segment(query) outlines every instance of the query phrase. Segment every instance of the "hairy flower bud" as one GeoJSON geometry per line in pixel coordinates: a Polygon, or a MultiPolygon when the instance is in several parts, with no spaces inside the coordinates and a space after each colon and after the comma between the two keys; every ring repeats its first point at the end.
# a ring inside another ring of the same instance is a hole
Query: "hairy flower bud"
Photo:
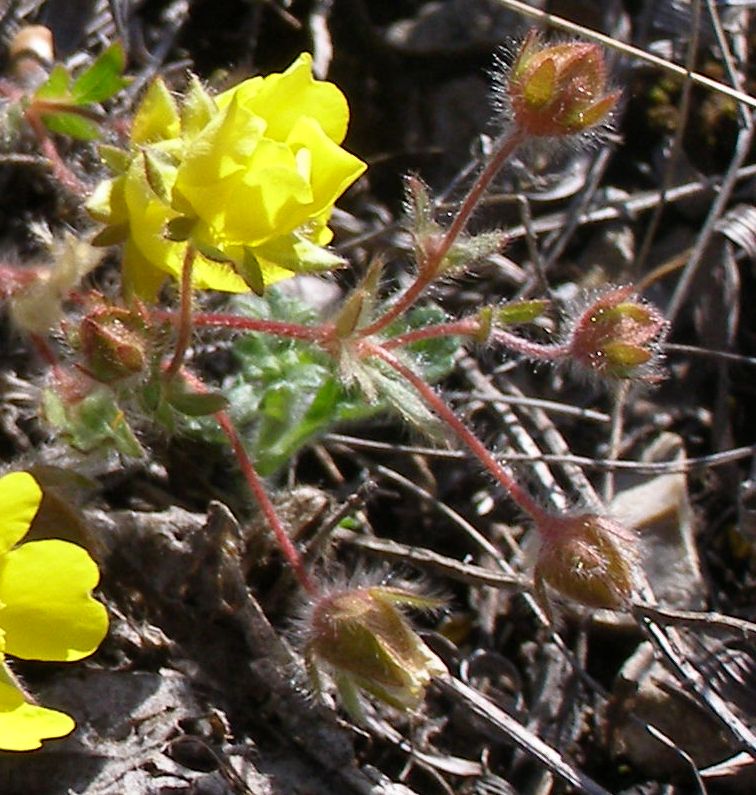
{"type": "Polygon", "coordinates": [[[446,674],[446,667],[414,631],[398,606],[409,605],[426,609],[439,606],[438,600],[392,587],[372,586],[347,588],[329,593],[319,599],[313,607],[307,629],[308,640],[305,651],[308,668],[315,687],[319,689],[318,667],[325,664],[332,674],[346,708],[358,721],[362,716],[357,692],[361,690],[398,709],[410,711],[419,705],[432,678],[446,674]]]}
{"type": "Polygon", "coordinates": [[[636,551],[633,538],[628,530],[609,517],[587,513],[573,516],[559,517],[553,516],[538,527],[542,539],[534,574],[536,590],[544,594],[544,581],[559,593],[588,607],[616,609],[628,604],[634,589],[634,570],[636,551]]]}
{"type": "Polygon", "coordinates": [[[535,137],[567,136],[582,132],[605,121],[619,99],[620,91],[606,92],[606,68],[602,49],[596,44],[572,42],[546,46],[537,31],[531,30],[526,37],[512,66],[505,89],[516,123],[523,132],[535,137]]]}
{"type": "Polygon", "coordinates": [[[148,363],[147,323],[140,313],[120,307],[111,306],[97,309],[84,317],[79,328],[80,342],[88,372],[97,380],[103,383],[111,383],[143,371],[148,363]]]}
{"type": "Polygon", "coordinates": [[[569,354],[572,361],[593,372],[614,378],[625,379],[631,378],[648,381],[658,380],[655,362],[659,348],[658,344],[666,329],[666,322],[661,314],[653,305],[642,303],[633,293],[632,287],[626,286],[609,290],[601,295],[579,314],[569,334],[568,340],[569,354]]]}

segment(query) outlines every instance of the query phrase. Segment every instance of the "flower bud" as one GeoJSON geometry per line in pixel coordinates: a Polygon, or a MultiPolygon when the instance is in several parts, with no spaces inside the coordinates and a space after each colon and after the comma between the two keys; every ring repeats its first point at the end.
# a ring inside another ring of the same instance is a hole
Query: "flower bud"
{"type": "Polygon", "coordinates": [[[660,312],[652,305],[642,303],[632,292],[632,288],[628,286],[609,290],[595,300],[579,314],[568,338],[569,354],[572,360],[588,370],[613,378],[653,381],[659,378],[655,364],[659,348],[659,341],[666,329],[667,324],[660,312]]]}
{"type": "Polygon", "coordinates": [[[618,609],[627,604],[632,596],[634,588],[634,566],[637,555],[632,535],[622,525],[608,517],[595,514],[581,514],[575,516],[559,517],[553,516],[548,520],[540,523],[538,529],[542,538],[534,574],[536,590],[543,594],[545,582],[561,594],[588,607],[618,609]]]}
{"type": "Polygon", "coordinates": [[[446,674],[447,668],[414,631],[398,606],[407,605],[428,609],[439,606],[438,600],[418,595],[394,587],[373,586],[348,588],[332,592],[320,598],[313,607],[307,630],[306,660],[314,685],[318,689],[318,667],[324,664],[330,669],[346,707],[357,720],[362,717],[356,692],[361,690],[400,710],[412,710],[419,705],[432,678],[446,674]]]}
{"type": "Polygon", "coordinates": [[[141,372],[146,368],[148,361],[147,323],[140,313],[123,308],[111,306],[98,308],[83,318],[79,327],[80,343],[89,374],[97,380],[106,384],[111,383],[141,372]]]}
{"type": "Polygon", "coordinates": [[[564,136],[580,133],[605,121],[619,99],[620,91],[606,92],[606,70],[603,51],[598,45],[579,42],[564,43],[550,46],[544,45],[538,32],[532,29],[526,37],[512,67],[505,89],[517,126],[528,135],[537,137],[564,136]]]}

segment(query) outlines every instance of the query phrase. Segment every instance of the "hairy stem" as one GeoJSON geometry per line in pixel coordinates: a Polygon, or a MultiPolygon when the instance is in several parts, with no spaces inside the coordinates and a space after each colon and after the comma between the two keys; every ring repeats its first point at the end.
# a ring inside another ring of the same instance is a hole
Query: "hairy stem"
{"type": "Polygon", "coordinates": [[[165,371],[167,377],[172,378],[178,373],[183,364],[185,356],[190,344],[193,326],[192,311],[192,281],[193,267],[197,251],[191,245],[187,245],[182,268],[180,288],[180,308],[178,318],[178,334],[173,356],[165,371]]]}
{"type": "Polygon", "coordinates": [[[480,323],[477,317],[473,317],[451,322],[432,325],[410,331],[386,340],[381,343],[384,350],[391,350],[421,341],[431,339],[454,336],[476,336],[480,331],[480,323]]]}
{"type": "MultiPolygon", "coordinates": [[[[286,531],[269,496],[266,491],[258,474],[230,417],[225,411],[218,411],[214,416],[219,426],[229,441],[240,468],[251,492],[275,538],[280,550],[299,583],[310,595],[315,596],[319,593],[319,588],[306,569],[302,557],[286,531]]],[[[206,388],[202,381],[184,368],[180,373],[198,392],[207,392],[206,388]]]]}
{"type": "Polygon", "coordinates": [[[532,518],[538,526],[546,524],[551,516],[537,504],[533,497],[522,487],[513,478],[499,463],[472,431],[458,418],[454,412],[423,379],[382,346],[364,341],[361,347],[362,354],[381,359],[409,382],[438,417],[444,422],[483,465],[491,475],[505,490],[518,507],[532,518]]]}
{"type": "MultiPolygon", "coordinates": [[[[334,337],[334,324],[326,324],[315,326],[307,326],[302,324],[259,318],[247,318],[224,313],[194,313],[193,318],[193,326],[198,327],[221,327],[236,330],[264,333],[276,336],[318,343],[326,342],[334,337]]],[[[152,317],[159,321],[180,322],[179,315],[174,312],[158,310],[152,312],[152,317]]]]}
{"type": "Polygon", "coordinates": [[[512,351],[523,354],[530,358],[545,361],[553,361],[564,357],[569,354],[569,346],[564,344],[546,344],[538,343],[500,329],[495,329],[491,334],[491,339],[499,343],[512,351]]]}
{"type": "Polygon", "coordinates": [[[525,133],[519,128],[515,128],[510,134],[499,139],[497,146],[487,163],[474,182],[459,208],[454,219],[438,244],[429,250],[415,280],[386,312],[369,325],[360,330],[360,336],[367,337],[379,332],[413,306],[422,293],[437,276],[444,259],[455,242],[464,230],[473,212],[496,175],[518,147],[525,139],[525,133]]]}

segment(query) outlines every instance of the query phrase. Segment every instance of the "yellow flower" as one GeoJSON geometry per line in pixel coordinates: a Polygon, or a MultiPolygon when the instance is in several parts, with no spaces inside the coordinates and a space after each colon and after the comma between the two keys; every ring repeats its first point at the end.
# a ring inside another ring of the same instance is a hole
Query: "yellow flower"
{"type": "Polygon", "coordinates": [[[327,225],[336,200],[364,170],[366,165],[341,147],[347,128],[348,108],[345,97],[335,85],[312,78],[310,54],[304,53],[283,73],[250,79],[212,99],[194,79],[179,109],[161,80],[153,83],[136,113],[131,136],[132,152],[124,157],[105,152],[118,176],[100,184],[87,205],[92,216],[108,225],[99,242],[106,244],[125,240],[124,279],[127,291],[152,299],[167,275],[179,276],[187,244],[200,252],[194,267],[194,287],[234,292],[261,291],[269,284],[299,272],[334,268],[342,261],[325,247],[333,236],[327,225]]]}
{"type": "Polygon", "coordinates": [[[43,739],[64,736],[74,728],[74,721],[67,714],[33,704],[18,686],[4,663],[5,653],[24,659],[59,661],[76,661],[91,654],[103,639],[108,627],[108,618],[104,607],[90,595],[100,576],[97,566],[85,550],[72,543],[52,539],[17,544],[27,532],[40,504],[42,493],[34,478],[24,471],[0,477],[0,750],[30,750],[39,747],[43,739]]]}

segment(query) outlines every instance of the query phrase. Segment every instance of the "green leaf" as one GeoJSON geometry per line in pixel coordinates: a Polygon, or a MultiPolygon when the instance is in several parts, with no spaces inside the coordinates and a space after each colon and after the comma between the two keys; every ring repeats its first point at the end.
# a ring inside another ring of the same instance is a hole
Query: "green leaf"
{"type": "Polygon", "coordinates": [[[121,76],[125,66],[125,55],[121,44],[117,42],[106,49],[94,62],[75,79],[71,88],[71,94],[74,101],[77,105],[84,105],[102,102],[109,99],[126,86],[129,82],[121,76]]]}
{"type": "Polygon", "coordinates": [[[70,97],[69,89],[71,78],[69,73],[65,67],[60,64],[56,64],[51,71],[48,79],[35,91],[34,98],[47,100],[58,99],[66,99],[70,97]]]}
{"type": "Polygon", "coordinates": [[[71,404],[65,404],[54,391],[48,390],[44,393],[43,400],[44,411],[48,421],[67,437],[71,446],[84,452],[111,447],[130,457],[141,457],[145,452],[129,426],[124,414],[118,406],[114,394],[109,390],[104,388],[95,390],[78,402],[71,404]]]}
{"type": "Polygon", "coordinates": [[[48,130],[79,140],[86,141],[95,140],[100,137],[100,129],[96,123],[75,113],[62,111],[53,113],[42,114],[42,121],[48,130]]]}

